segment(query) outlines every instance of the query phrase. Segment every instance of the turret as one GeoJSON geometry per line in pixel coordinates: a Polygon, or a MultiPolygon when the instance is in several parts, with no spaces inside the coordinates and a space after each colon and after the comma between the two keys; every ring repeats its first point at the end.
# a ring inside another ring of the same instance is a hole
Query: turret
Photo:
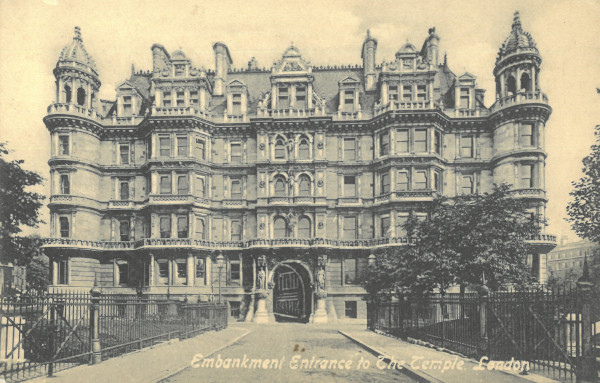
{"type": "Polygon", "coordinates": [[[214,82],[213,95],[221,96],[224,95],[225,86],[227,82],[228,73],[233,62],[230,55],[228,48],[225,44],[218,42],[213,45],[213,50],[215,54],[215,75],[214,82]]]}
{"type": "Polygon", "coordinates": [[[87,52],[83,44],[80,27],[75,27],[73,41],[62,49],[59,59],[53,72],[56,79],[56,102],[60,104],[75,104],[88,109],[96,109],[97,96],[101,83],[97,71],[95,62],[87,52]]]}
{"type": "Polygon", "coordinates": [[[367,35],[365,40],[363,43],[361,57],[363,61],[363,65],[365,88],[366,91],[371,91],[376,89],[377,80],[376,65],[376,60],[377,40],[371,37],[370,30],[367,30],[367,35]]]}

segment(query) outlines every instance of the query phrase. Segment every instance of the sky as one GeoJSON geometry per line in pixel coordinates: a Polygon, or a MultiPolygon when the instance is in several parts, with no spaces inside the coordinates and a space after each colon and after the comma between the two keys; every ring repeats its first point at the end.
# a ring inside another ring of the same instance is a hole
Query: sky
{"type": "MultiPolygon", "coordinates": [[[[251,57],[255,57],[260,67],[270,67],[292,42],[313,65],[359,64],[362,43],[368,28],[378,41],[377,62],[392,61],[395,53],[407,40],[419,48],[433,25],[441,39],[439,51],[447,53],[449,67],[458,75],[467,71],[477,77],[478,87],[486,89],[486,106],[493,104],[494,82],[492,72],[498,50],[510,31],[514,12],[520,11],[523,29],[531,33],[543,59],[540,78],[542,91],[548,95],[553,112],[547,125],[546,136],[547,165],[546,170],[548,232],[575,240],[576,236],[564,220],[572,182],[581,176],[581,163],[594,139],[594,127],[600,123],[600,95],[596,90],[600,85],[600,0],[554,1],[495,0],[461,1],[361,1],[345,0],[311,1],[231,1],[85,0],[0,0],[0,141],[7,141],[12,152],[9,158],[25,160],[24,168],[38,172],[48,179],[50,150],[49,135],[42,120],[55,96],[53,69],[63,46],[71,43],[74,25],[81,27],[84,45],[96,62],[102,83],[100,98],[114,99],[115,87],[130,75],[132,63],[138,71],[152,69],[151,47],[155,42],[164,45],[169,52],[181,48],[197,67],[214,68],[212,44],[218,40],[228,45],[235,68],[246,67],[251,57]]],[[[50,228],[45,223],[37,229],[25,230],[25,234],[37,233],[47,237],[50,228]]],[[[49,195],[48,181],[36,191],[49,195]]],[[[41,217],[48,221],[48,209],[44,206],[41,217]]]]}

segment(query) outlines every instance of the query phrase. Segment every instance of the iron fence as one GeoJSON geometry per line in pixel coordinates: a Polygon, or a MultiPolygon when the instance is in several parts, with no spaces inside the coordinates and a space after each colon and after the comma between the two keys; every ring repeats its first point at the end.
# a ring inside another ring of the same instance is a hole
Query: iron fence
{"type": "Polygon", "coordinates": [[[476,294],[433,294],[422,296],[401,296],[388,301],[368,302],[368,323],[371,328],[402,338],[415,338],[483,361],[519,361],[522,369],[530,369],[550,377],[574,381],[578,375],[590,375],[590,368],[596,370],[593,347],[584,350],[584,343],[593,344],[592,318],[589,314],[591,303],[589,292],[582,291],[576,286],[566,285],[559,287],[536,286],[524,289],[476,294]]]}
{"type": "Polygon", "coordinates": [[[227,306],[201,300],[193,296],[177,301],[160,296],[104,295],[95,298],[86,293],[67,293],[33,297],[0,297],[0,376],[8,382],[18,382],[47,374],[52,377],[54,372],[82,364],[92,363],[175,338],[185,339],[210,330],[218,330],[227,327],[227,306]],[[94,341],[100,346],[94,350],[94,341]],[[100,356],[94,360],[94,352],[100,356]]]}

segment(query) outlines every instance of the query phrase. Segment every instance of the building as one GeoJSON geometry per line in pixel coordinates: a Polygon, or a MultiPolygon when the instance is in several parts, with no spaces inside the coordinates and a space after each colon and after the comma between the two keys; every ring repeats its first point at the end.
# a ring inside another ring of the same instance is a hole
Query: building
{"type": "MultiPolygon", "coordinates": [[[[551,111],[539,80],[541,58],[532,37],[522,30],[518,13],[493,69],[497,84],[494,104],[487,108],[475,77],[468,73],[456,75],[439,52],[440,38],[432,27],[420,49],[406,42],[391,61],[379,63],[376,58],[378,42],[368,31],[361,49],[362,65],[314,66],[304,59],[298,47],[290,46],[270,68],[260,68],[253,58],[245,68],[235,67],[227,45],[214,43],[214,71],[195,66],[180,49],[170,53],[161,45],[152,45],[153,69],[133,72],[117,89],[116,100],[100,100],[97,95],[101,84],[95,63],[85,49],[78,27],[72,42],[63,49],[55,69],[56,97],[44,119],[52,139],[50,212],[52,234],[44,246],[52,261],[52,289],[88,289],[96,282],[108,292],[152,294],[207,294],[221,291],[234,316],[260,322],[276,318],[321,322],[339,318],[366,318],[365,292],[359,283],[373,249],[384,246],[404,246],[408,241],[401,226],[411,214],[425,218],[425,206],[438,194],[482,193],[503,182],[515,185],[514,194],[529,201],[532,215],[546,216],[544,131],[551,111]]],[[[545,255],[555,244],[555,237],[544,234],[532,240],[532,268],[545,279],[545,255]]]]}
{"type": "Polygon", "coordinates": [[[547,258],[547,273],[559,279],[575,281],[582,275],[584,262],[587,257],[589,263],[599,245],[588,240],[581,240],[576,242],[570,243],[561,241],[561,244],[548,253],[547,258]]]}

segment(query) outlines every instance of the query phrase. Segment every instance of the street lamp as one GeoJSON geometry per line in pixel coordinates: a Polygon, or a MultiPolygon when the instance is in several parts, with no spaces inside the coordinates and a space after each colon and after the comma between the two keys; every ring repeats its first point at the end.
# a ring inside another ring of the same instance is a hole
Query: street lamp
{"type": "Polygon", "coordinates": [[[221,273],[224,263],[224,256],[221,254],[219,254],[216,259],[219,272],[219,294],[218,303],[221,304],[221,273]]]}
{"type": "Polygon", "coordinates": [[[375,266],[376,258],[377,257],[373,254],[370,254],[368,258],[368,266],[371,267],[375,266]]]}

